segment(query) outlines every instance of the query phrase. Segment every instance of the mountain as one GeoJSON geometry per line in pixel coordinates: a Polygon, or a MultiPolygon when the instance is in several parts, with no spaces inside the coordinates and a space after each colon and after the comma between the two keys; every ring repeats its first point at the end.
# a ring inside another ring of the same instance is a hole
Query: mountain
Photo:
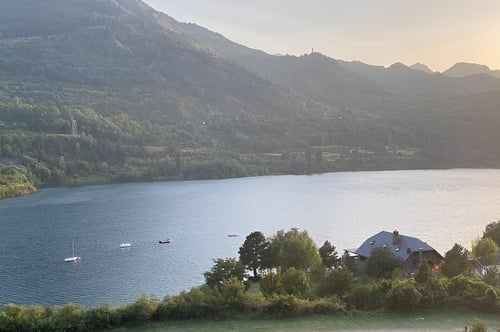
{"type": "Polygon", "coordinates": [[[499,132],[500,79],[485,74],[456,78],[437,73],[429,73],[397,63],[387,68],[331,58],[316,52],[299,56],[273,55],[241,45],[195,24],[181,23],[137,0],[2,0],[0,6],[0,157],[29,170],[40,184],[77,183],[97,178],[108,181],[234,177],[264,174],[300,173],[347,170],[456,167],[500,167],[499,132]]]}
{"type": "Polygon", "coordinates": [[[488,66],[479,64],[461,62],[454,65],[447,70],[443,72],[444,75],[457,78],[475,75],[482,74],[486,74],[500,79],[500,70],[491,70],[488,66]]]}
{"type": "Polygon", "coordinates": [[[423,64],[419,63],[416,63],[409,67],[413,69],[422,71],[429,74],[433,73],[433,71],[427,66],[423,64]]]}

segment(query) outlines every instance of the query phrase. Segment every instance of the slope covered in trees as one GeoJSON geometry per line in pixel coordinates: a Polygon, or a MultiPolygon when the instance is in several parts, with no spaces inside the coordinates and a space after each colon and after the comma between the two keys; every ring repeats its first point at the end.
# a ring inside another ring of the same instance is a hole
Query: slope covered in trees
{"type": "Polygon", "coordinates": [[[306,173],[330,171],[456,167],[496,167],[500,166],[499,131],[500,80],[483,76],[457,79],[417,71],[401,65],[384,68],[340,61],[315,53],[298,57],[269,55],[231,42],[219,35],[192,24],[182,24],[136,0],[81,0],[65,1],[5,0],[0,3],[0,125],[1,155],[33,174],[38,185],[88,182],[232,177],[285,173],[306,173]]]}

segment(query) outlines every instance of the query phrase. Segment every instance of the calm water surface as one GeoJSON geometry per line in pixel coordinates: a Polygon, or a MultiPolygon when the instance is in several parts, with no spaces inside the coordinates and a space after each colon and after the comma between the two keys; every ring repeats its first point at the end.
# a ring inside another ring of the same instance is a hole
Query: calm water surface
{"type": "Polygon", "coordinates": [[[11,302],[22,304],[64,304],[70,302],[92,307],[107,302],[115,305],[133,301],[145,293],[161,297],[182,291],[203,283],[203,273],[212,267],[212,258],[237,257],[239,247],[250,232],[259,230],[269,237],[278,230],[297,226],[306,229],[319,246],[327,239],[340,250],[357,247],[368,237],[380,231],[399,229],[400,233],[420,237],[443,254],[457,242],[470,248],[471,241],[481,235],[486,224],[500,219],[500,170],[445,170],[429,171],[350,172],[307,176],[275,176],[225,180],[127,184],[46,189],[30,196],[0,201],[0,304],[11,302]],[[78,264],[65,263],[63,258],[71,256],[73,238],[76,254],[83,259],[78,264]],[[159,245],[158,240],[169,237],[174,240],[171,244],[159,245]],[[132,248],[119,249],[120,242],[132,242],[132,248]],[[229,238],[227,233],[238,232],[241,237],[229,238]]]}

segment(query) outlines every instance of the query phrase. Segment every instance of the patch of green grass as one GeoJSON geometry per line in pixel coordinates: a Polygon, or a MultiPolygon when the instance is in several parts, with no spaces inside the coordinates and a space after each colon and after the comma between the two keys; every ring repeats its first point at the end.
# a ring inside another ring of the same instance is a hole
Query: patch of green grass
{"type": "Polygon", "coordinates": [[[369,330],[376,331],[416,331],[463,331],[465,326],[471,326],[475,318],[484,321],[489,327],[491,331],[496,331],[500,326],[500,316],[466,312],[436,311],[428,311],[424,312],[407,314],[379,312],[371,313],[361,313],[344,316],[318,316],[288,319],[252,319],[209,321],[180,321],[160,323],[156,323],[141,327],[133,327],[116,329],[115,332],[149,332],[172,331],[272,331],[365,331],[369,330]]]}

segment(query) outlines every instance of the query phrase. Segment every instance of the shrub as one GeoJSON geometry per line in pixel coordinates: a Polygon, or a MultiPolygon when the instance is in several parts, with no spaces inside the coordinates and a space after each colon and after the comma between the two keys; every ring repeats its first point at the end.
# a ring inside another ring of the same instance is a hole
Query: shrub
{"type": "Polygon", "coordinates": [[[84,309],[79,306],[75,304],[67,304],[59,309],[56,313],[55,318],[55,330],[70,331],[76,331],[80,329],[84,326],[84,318],[85,313],[84,309]]]}
{"type": "Polygon", "coordinates": [[[428,278],[432,276],[432,268],[430,264],[426,261],[424,260],[420,265],[414,277],[416,282],[420,284],[424,284],[428,279],[428,278]]]}
{"type": "Polygon", "coordinates": [[[271,272],[269,272],[264,274],[261,276],[260,285],[260,289],[262,293],[265,297],[271,297],[274,295],[279,295],[283,293],[282,286],[281,276],[279,274],[271,272]]]}
{"type": "Polygon", "coordinates": [[[448,290],[452,300],[459,304],[463,304],[469,306],[473,305],[474,302],[477,301],[483,297],[484,293],[489,286],[482,281],[474,277],[467,277],[460,275],[450,279],[448,286],[448,290]]]}
{"type": "Polygon", "coordinates": [[[342,302],[342,300],[336,296],[331,296],[333,297],[328,297],[317,300],[312,303],[312,312],[316,314],[329,315],[331,314],[344,313],[346,312],[346,304],[342,302]]]}
{"type": "Polygon", "coordinates": [[[350,294],[347,298],[348,303],[355,308],[361,310],[372,310],[380,308],[385,306],[386,302],[385,296],[388,289],[388,286],[381,282],[372,281],[359,284],[355,284],[350,294]]]}
{"type": "Polygon", "coordinates": [[[447,303],[449,299],[449,296],[447,286],[447,278],[439,278],[433,275],[428,277],[425,283],[418,283],[417,287],[422,296],[421,305],[427,308],[433,308],[439,305],[447,303]]]}
{"type": "Polygon", "coordinates": [[[422,295],[415,286],[415,281],[412,279],[407,279],[405,280],[398,280],[394,281],[391,288],[387,294],[388,306],[391,310],[396,311],[411,311],[415,309],[420,303],[422,295]]]}
{"type": "Polygon", "coordinates": [[[310,314],[312,309],[311,303],[307,300],[299,299],[292,295],[284,295],[280,296],[276,296],[271,299],[268,304],[264,306],[263,311],[264,314],[268,314],[272,316],[276,316],[291,317],[302,316],[310,314]]]}
{"type": "Polygon", "coordinates": [[[107,329],[121,325],[121,317],[109,304],[105,304],[99,307],[87,310],[85,314],[84,321],[85,329],[90,331],[102,329],[107,329]]]}
{"type": "Polygon", "coordinates": [[[176,296],[167,296],[159,303],[156,318],[163,320],[167,320],[171,319],[175,320],[196,319],[202,319],[212,317],[216,314],[216,312],[212,305],[209,304],[209,296],[202,289],[197,287],[192,289],[188,292],[182,292],[176,296]]]}
{"type": "Polygon", "coordinates": [[[498,297],[497,293],[494,288],[490,287],[485,290],[482,303],[482,307],[483,311],[493,312],[497,312],[499,308],[498,297]]]}
{"type": "Polygon", "coordinates": [[[302,296],[306,293],[307,290],[311,287],[310,283],[310,279],[308,275],[305,271],[291,267],[287,271],[283,273],[281,280],[282,280],[282,287],[284,292],[289,295],[302,296]]]}
{"type": "Polygon", "coordinates": [[[376,248],[371,252],[371,256],[367,259],[365,267],[365,273],[370,276],[376,278],[382,277],[385,278],[391,278],[393,270],[397,268],[401,268],[402,261],[392,254],[393,253],[386,248],[379,247],[381,248],[376,248]]]}
{"type": "Polygon", "coordinates": [[[474,322],[470,328],[469,327],[465,327],[464,330],[464,332],[486,332],[488,331],[488,327],[485,322],[475,319],[474,322]]]}
{"type": "Polygon", "coordinates": [[[155,315],[157,311],[159,302],[156,298],[152,297],[150,298],[144,294],[135,302],[131,304],[126,305],[118,309],[119,314],[121,315],[121,319],[123,323],[130,324],[144,323],[150,321],[155,315]]]}
{"type": "Polygon", "coordinates": [[[349,292],[352,287],[353,281],[352,273],[346,269],[337,269],[328,271],[326,275],[321,282],[317,292],[319,296],[326,296],[335,295],[342,296],[349,292]]]}

